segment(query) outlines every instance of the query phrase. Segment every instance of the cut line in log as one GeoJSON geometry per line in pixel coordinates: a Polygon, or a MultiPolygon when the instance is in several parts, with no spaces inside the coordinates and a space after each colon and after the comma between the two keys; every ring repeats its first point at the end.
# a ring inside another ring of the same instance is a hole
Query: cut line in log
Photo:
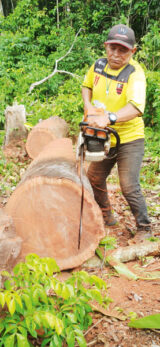
{"type": "Polygon", "coordinates": [[[61,270],[77,267],[93,255],[100,241],[105,235],[103,220],[101,211],[94,199],[91,187],[85,173],[84,188],[83,228],[80,251],[78,248],[78,239],[80,215],[81,197],[81,184],[80,179],[77,173],[75,158],[72,147],[72,143],[70,139],[57,139],[46,146],[36,159],[32,162],[22,180],[10,198],[6,206],[7,213],[12,216],[17,233],[23,240],[21,253],[17,260],[18,261],[24,260],[25,256],[30,253],[35,253],[43,257],[47,256],[55,259],[61,270]]]}
{"type": "Polygon", "coordinates": [[[51,117],[38,123],[30,132],[27,139],[26,146],[26,150],[28,154],[31,159],[35,159],[37,155],[41,152],[48,143],[58,138],[62,138],[67,136],[69,131],[69,127],[65,120],[57,116],[53,117],[51,117]]]}

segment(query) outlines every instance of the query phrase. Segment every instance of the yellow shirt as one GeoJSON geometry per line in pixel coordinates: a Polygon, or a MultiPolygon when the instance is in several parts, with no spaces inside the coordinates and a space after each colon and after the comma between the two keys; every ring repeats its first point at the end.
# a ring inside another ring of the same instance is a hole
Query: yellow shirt
{"type": "MultiPolygon", "coordinates": [[[[102,108],[108,111],[115,112],[124,107],[126,104],[131,103],[142,113],[144,112],[145,104],[145,100],[146,82],[144,73],[142,68],[137,62],[130,58],[129,64],[135,67],[135,71],[130,74],[129,78],[127,83],[120,82],[113,80],[94,71],[94,64],[92,65],[84,79],[83,86],[92,89],[92,104],[98,108],[102,108]]],[[[141,116],[125,122],[116,123],[113,127],[118,133],[120,137],[121,144],[135,140],[140,138],[144,138],[144,123],[141,116]]],[[[113,70],[108,67],[108,63],[104,69],[104,71],[109,75],[118,76],[120,72],[124,69],[124,65],[120,70],[113,70]]],[[[111,146],[115,146],[115,138],[111,135],[111,146]]]]}

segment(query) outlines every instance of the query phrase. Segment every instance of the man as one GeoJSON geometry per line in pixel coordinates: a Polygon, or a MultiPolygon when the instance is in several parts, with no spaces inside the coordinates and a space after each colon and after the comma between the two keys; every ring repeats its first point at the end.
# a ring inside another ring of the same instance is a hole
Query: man
{"type": "MultiPolygon", "coordinates": [[[[121,189],[124,196],[128,203],[135,218],[137,227],[137,232],[135,236],[135,242],[141,241],[145,238],[151,237],[151,227],[146,205],[145,200],[141,191],[139,180],[139,174],[144,152],[144,123],[142,117],[145,105],[145,93],[146,85],[144,72],[141,67],[132,57],[136,50],[135,43],[135,35],[132,29],[122,24],[113,26],[109,33],[105,46],[107,58],[102,58],[96,61],[89,70],[84,80],[82,91],[82,95],[84,102],[84,110],[93,115],[88,117],[87,120],[90,126],[104,128],[109,125],[116,130],[120,137],[121,144],[117,156],[112,159],[105,159],[100,162],[91,162],[88,172],[88,176],[92,186],[96,200],[102,210],[105,225],[115,225],[116,221],[112,213],[107,191],[106,180],[116,162],[117,164],[121,189]],[[103,108],[105,111],[103,116],[93,116],[96,108],[103,108]]],[[[115,145],[114,138],[111,137],[111,151],[115,145]]]]}

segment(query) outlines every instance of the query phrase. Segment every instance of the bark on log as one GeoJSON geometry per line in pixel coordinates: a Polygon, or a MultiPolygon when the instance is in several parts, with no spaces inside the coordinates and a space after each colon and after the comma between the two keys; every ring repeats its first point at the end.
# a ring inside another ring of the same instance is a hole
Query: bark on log
{"type": "Polygon", "coordinates": [[[51,117],[38,123],[30,132],[27,139],[26,145],[26,149],[28,154],[31,159],[35,159],[37,155],[41,152],[48,143],[56,139],[56,138],[60,138],[67,137],[69,129],[69,127],[65,120],[56,116],[55,117],[51,117]]]}
{"type": "Polygon", "coordinates": [[[77,267],[93,255],[100,241],[105,235],[102,214],[97,204],[94,199],[91,187],[86,175],[84,181],[84,199],[83,222],[83,229],[80,249],[78,251],[78,237],[80,216],[81,196],[81,183],[77,171],[75,157],[73,152],[71,139],[58,139],[48,144],[45,148],[30,165],[22,180],[10,198],[6,206],[6,210],[13,218],[17,234],[23,239],[22,250],[18,260],[22,260],[28,253],[34,253],[44,257],[46,256],[55,258],[61,270],[77,267]]]}
{"type": "Polygon", "coordinates": [[[5,213],[4,210],[0,209],[0,270],[10,270],[15,260],[18,256],[20,254],[22,239],[16,235],[14,226],[12,218],[5,213]]]}

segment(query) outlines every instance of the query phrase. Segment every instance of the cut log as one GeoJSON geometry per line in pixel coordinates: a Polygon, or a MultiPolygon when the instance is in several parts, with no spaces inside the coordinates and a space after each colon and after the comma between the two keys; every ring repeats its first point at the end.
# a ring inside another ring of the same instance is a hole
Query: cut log
{"type": "Polygon", "coordinates": [[[79,266],[93,255],[100,241],[105,235],[103,220],[101,211],[94,199],[91,187],[84,172],[84,202],[81,245],[78,251],[78,239],[80,218],[81,196],[81,182],[77,172],[75,157],[72,147],[72,143],[70,139],[63,138],[50,142],[31,164],[28,168],[23,178],[11,196],[6,206],[6,211],[13,218],[17,234],[23,239],[22,249],[18,261],[24,260],[25,256],[30,253],[35,253],[43,257],[51,257],[55,259],[61,270],[73,268],[79,266]]]}
{"type": "Polygon", "coordinates": [[[56,116],[55,117],[51,117],[38,123],[30,132],[27,139],[26,145],[26,149],[28,154],[31,159],[35,159],[37,155],[41,152],[48,143],[58,138],[60,138],[67,137],[69,129],[69,127],[65,120],[56,116]]]}

